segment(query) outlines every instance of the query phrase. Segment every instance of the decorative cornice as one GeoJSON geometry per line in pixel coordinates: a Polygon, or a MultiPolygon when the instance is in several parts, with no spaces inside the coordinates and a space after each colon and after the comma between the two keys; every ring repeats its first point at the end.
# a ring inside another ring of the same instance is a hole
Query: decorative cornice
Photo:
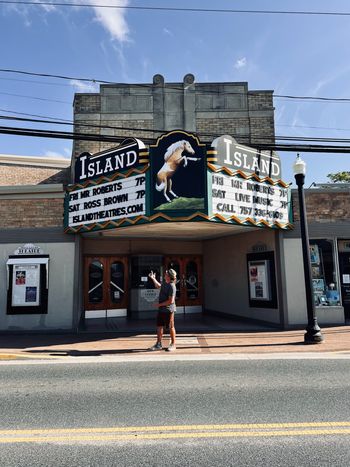
{"type": "Polygon", "coordinates": [[[18,165],[32,167],[54,168],[61,169],[68,168],[71,163],[70,159],[60,158],[55,158],[32,156],[6,155],[0,154],[0,164],[9,165],[18,165]]]}

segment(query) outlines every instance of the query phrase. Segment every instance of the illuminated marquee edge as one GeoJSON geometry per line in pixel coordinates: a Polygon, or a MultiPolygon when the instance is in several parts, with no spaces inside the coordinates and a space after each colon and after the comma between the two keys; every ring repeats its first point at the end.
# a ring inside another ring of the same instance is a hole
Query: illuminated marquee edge
{"type": "Polygon", "coordinates": [[[282,188],[286,188],[290,187],[291,183],[287,183],[280,179],[276,181],[273,180],[269,177],[261,178],[257,175],[255,173],[251,174],[248,175],[243,172],[239,170],[235,170],[233,171],[230,169],[224,166],[217,167],[212,164],[208,161],[207,166],[211,172],[217,173],[222,172],[227,174],[231,176],[238,175],[246,180],[253,179],[260,183],[267,182],[271,185],[275,186],[278,185],[284,187],[282,188]]]}
{"type": "Polygon", "coordinates": [[[209,216],[200,212],[196,212],[189,216],[183,217],[172,217],[162,213],[158,213],[148,217],[143,215],[133,218],[124,218],[117,221],[110,220],[103,223],[98,222],[90,225],[82,225],[78,227],[69,227],[64,230],[65,233],[83,233],[101,230],[106,230],[116,228],[147,224],[154,222],[174,221],[178,222],[201,221],[218,222],[228,224],[232,224],[245,226],[262,227],[267,227],[273,229],[291,230],[295,227],[291,223],[283,224],[276,222],[272,222],[270,223],[263,219],[256,221],[250,218],[248,218],[241,220],[235,216],[227,218],[218,214],[211,216],[209,216]]]}

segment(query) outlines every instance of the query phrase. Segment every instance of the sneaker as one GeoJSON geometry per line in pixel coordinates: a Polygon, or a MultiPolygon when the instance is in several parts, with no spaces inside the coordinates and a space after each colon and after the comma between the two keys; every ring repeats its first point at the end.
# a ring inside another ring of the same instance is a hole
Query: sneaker
{"type": "Polygon", "coordinates": [[[149,348],[150,351],[161,350],[162,350],[162,346],[161,342],[157,342],[157,343],[153,345],[153,346],[149,348]]]}
{"type": "Polygon", "coordinates": [[[171,351],[175,351],[176,349],[176,345],[172,343],[171,343],[167,349],[166,350],[170,352],[171,351]]]}

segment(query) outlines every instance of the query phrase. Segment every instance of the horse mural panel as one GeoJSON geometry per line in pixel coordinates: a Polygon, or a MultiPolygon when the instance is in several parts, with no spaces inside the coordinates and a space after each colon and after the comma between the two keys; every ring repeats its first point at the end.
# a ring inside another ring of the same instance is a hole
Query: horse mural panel
{"type": "Polygon", "coordinates": [[[153,197],[153,209],[157,211],[162,210],[204,211],[205,206],[205,166],[206,156],[205,145],[200,143],[197,137],[184,131],[178,130],[167,134],[158,139],[157,144],[151,147],[152,173],[153,197]]]}
{"type": "Polygon", "coordinates": [[[183,151],[192,154],[196,154],[189,141],[181,140],[170,145],[165,153],[164,158],[165,163],[157,173],[157,182],[156,187],[157,191],[163,191],[164,196],[168,203],[172,201],[168,195],[169,192],[174,198],[179,198],[172,189],[172,178],[182,163],[183,168],[187,166],[189,160],[194,161],[199,161],[200,157],[192,157],[183,155],[183,151]]]}

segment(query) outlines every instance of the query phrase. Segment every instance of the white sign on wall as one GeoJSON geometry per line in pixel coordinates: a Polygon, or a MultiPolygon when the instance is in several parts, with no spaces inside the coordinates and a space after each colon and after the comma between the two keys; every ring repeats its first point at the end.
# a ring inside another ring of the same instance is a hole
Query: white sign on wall
{"type": "Polygon", "coordinates": [[[102,222],[141,215],[145,215],[146,210],[145,199],[145,185],[146,177],[143,175],[138,175],[112,182],[89,187],[84,189],[74,190],[69,193],[68,207],[69,217],[68,221],[69,227],[71,227],[98,222],[102,222]]]}
{"type": "Polygon", "coordinates": [[[22,246],[17,248],[14,253],[14,255],[41,255],[43,254],[43,250],[38,246],[31,243],[27,243],[22,246]]]}
{"type": "Polygon", "coordinates": [[[258,182],[252,179],[247,180],[243,179],[238,176],[231,176],[224,174],[212,174],[212,210],[213,214],[219,214],[228,220],[232,215],[242,221],[250,219],[256,222],[264,220],[271,224],[277,222],[283,224],[289,224],[289,207],[290,189],[281,186],[258,182]]]}
{"type": "Polygon", "coordinates": [[[40,264],[19,264],[14,266],[12,288],[12,306],[39,306],[40,290],[40,264]]]}

